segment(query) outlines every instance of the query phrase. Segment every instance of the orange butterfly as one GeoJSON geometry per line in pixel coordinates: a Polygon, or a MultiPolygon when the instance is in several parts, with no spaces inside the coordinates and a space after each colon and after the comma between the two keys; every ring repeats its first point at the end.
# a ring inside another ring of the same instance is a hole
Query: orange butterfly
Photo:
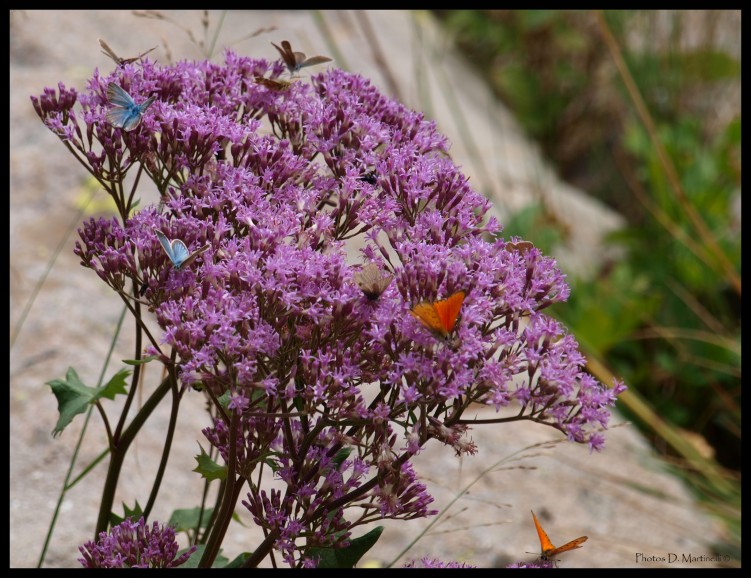
{"type": "Polygon", "coordinates": [[[580,548],[581,546],[588,538],[586,535],[575,539],[559,547],[554,546],[545,532],[540,525],[533,511],[532,514],[541,545],[541,556],[544,560],[548,560],[555,555],[574,549],[580,548]]]}
{"type": "Polygon", "coordinates": [[[410,312],[413,316],[423,323],[431,332],[440,337],[445,338],[454,330],[459,312],[465,297],[465,292],[461,290],[442,300],[431,302],[421,302],[413,306],[410,312]]]}

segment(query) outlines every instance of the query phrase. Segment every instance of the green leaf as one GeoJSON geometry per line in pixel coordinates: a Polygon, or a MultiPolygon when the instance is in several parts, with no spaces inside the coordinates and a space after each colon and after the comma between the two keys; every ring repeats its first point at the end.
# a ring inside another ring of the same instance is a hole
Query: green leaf
{"type": "Polygon", "coordinates": [[[351,447],[344,447],[337,452],[333,459],[333,463],[335,464],[337,468],[347,459],[353,450],[351,447]]]}
{"type": "MultiPolygon", "coordinates": [[[[182,564],[179,568],[198,568],[198,565],[203,555],[206,545],[204,544],[198,544],[196,549],[191,555],[186,562],[182,564]]],[[[183,549],[178,552],[178,555],[184,553],[188,549],[183,549]]]]}
{"type": "Polygon", "coordinates": [[[110,513],[110,522],[111,526],[115,526],[121,523],[126,519],[130,518],[137,521],[141,518],[143,514],[143,509],[136,499],[135,507],[131,509],[123,502],[123,507],[124,515],[121,517],[113,512],[110,513]]]}
{"type": "Polygon", "coordinates": [[[97,397],[102,397],[113,400],[117,394],[126,394],[127,390],[125,386],[127,376],[131,374],[130,370],[124,369],[113,376],[103,387],[98,390],[99,392],[97,397]]]}
{"type": "Polygon", "coordinates": [[[212,460],[211,458],[199,444],[201,451],[200,455],[195,456],[198,466],[193,470],[209,481],[214,480],[225,480],[227,473],[227,466],[221,466],[212,460]]]}
{"type": "Polygon", "coordinates": [[[227,409],[230,399],[231,396],[229,390],[227,390],[220,396],[217,399],[220,405],[223,409],[227,409]]]}
{"type": "MultiPolygon", "coordinates": [[[[206,546],[205,544],[199,544],[194,552],[185,563],[178,568],[197,568],[204,553],[206,546]]],[[[220,552],[216,557],[212,565],[215,568],[225,567],[229,560],[225,557],[221,555],[221,549],[220,552]]],[[[178,554],[184,553],[187,549],[183,549],[178,554]]]]}
{"type": "Polygon", "coordinates": [[[158,359],[158,356],[152,355],[138,360],[132,360],[128,359],[122,360],[125,364],[134,366],[141,365],[145,364],[155,359],[158,359]]]}
{"type": "Polygon", "coordinates": [[[198,507],[190,509],[178,509],[173,512],[169,520],[168,524],[174,528],[176,532],[195,530],[197,526],[205,529],[213,513],[213,508],[209,508],[202,510],[198,507]],[[198,526],[199,521],[200,516],[200,526],[198,526]]]}
{"type": "Polygon", "coordinates": [[[60,416],[52,432],[53,437],[57,437],[72,420],[77,415],[86,411],[89,404],[96,402],[101,396],[112,400],[117,393],[125,393],[125,377],[129,374],[129,370],[120,370],[107,384],[100,388],[88,387],[81,382],[76,371],[70,366],[64,380],[58,379],[47,382],[58,401],[58,409],[60,416]]]}
{"type": "Polygon", "coordinates": [[[351,541],[349,546],[344,548],[319,548],[313,547],[308,549],[307,554],[309,557],[318,559],[318,568],[353,568],[362,557],[377,541],[383,531],[384,527],[379,526],[362,536],[351,541]]]}
{"type": "Polygon", "coordinates": [[[251,555],[251,552],[244,552],[239,554],[236,558],[224,566],[224,568],[240,568],[251,555]]]}

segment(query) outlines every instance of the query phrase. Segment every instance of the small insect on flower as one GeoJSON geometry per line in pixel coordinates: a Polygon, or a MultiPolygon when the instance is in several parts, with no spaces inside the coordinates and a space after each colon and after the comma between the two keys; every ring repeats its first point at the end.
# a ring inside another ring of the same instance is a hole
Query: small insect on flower
{"type": "Polygon", "coordinates": [[[370,172],[358,177],[358,180],[365,182],[371,185],[376,185],[378,181],[377,179],[377,175],[375,171],[370,172]]]}
{"type": "Polygon", "coordinates": [[[157,48],[156,46],[142,53],[136,57],[130,58],[122,58],[117,55],[112,49],[102,38],[98,39],[100,45],[102,49],[102,53],[109,57],[119,66],[123,66],[134,62],[141,59],[147,54],[151,52],[157,48]]]}
{"type": "Polygon", "coordinates": [[[586,535],[575,539],[559,547],[554,546],[539,523],[533,511],[532,512],[533,519],[541,544],[541,558],[544,560],[548,560],[558,554],[574,549],[581,548],[581,546],[588,538],[586,535]]]}
{"type": "Polygon", "coordinates": [[[266,78],[262,76],[253,76],[256,83],[261,85],[272,91],[281,92],[285,91],[291,86],[292,82],[278,79],[274,79],[266,78]]]}
{"type": "Polygon", "coordinates": [[[323,56],[313,56],[307,59],[305,54],[301,52],[292,50],[289,41],[283,40],[281,48],[273,42],[271,43],[277,50],[280,54],[291,75],[297,73],[301,68],[331,61],[331,58],[323,56]]]}
{"type": "Polygon", "coordinates": [[[157,96],[152,96],[138,106],[131,96],[122,88],[113,82],[108,85],[107,92],[108,101],[114,106],[106,112],[106,118],[109,123],[126,131],[131,131],[137,127],[140,123],[144,112],[155,100],[157,96]]]}
{"type": "Polygon", "coordinates": [[[391,282],[394,276],[390,273],[382,271],[376,264],[371,262],[366,265],[359,271],[354,274],[354,280],[367,298],[372,301],[377,300],[386,289],[391,282]]]}
{"type": "Polygon", "coordinates": [[[174,270],[179,270],[184,266],[188,266],[194,262],[196,258],[208,249],[210,245],[206,244],[193,252],[189,252],[184,242],[178,238],[170,241],[159,229],[154,230],[158,238],[163,249],[173,264],[174,270]]]}
{"type": "Polygon", "coordinates": [[[522,254],[526,253],[534,247],[533,243],[526,241],[520,241],[518,242],[508,242],[505,246],[505,248],[511,251],[517,251],[522,254]]]}
{"type": "Polygon", "coordinates": [[[465,292],[462,289],[445,299],[437,301],[427,301],[418,303],[412,307],[410,314],[422,322],[434,335],[445,339],[454,330],[461,307],[465,298],[465,292]]]}

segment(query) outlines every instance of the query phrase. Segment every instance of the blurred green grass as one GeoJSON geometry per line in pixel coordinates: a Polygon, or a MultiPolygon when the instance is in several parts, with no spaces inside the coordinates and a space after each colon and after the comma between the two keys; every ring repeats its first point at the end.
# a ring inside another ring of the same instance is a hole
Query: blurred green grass
{"type": "MultiPolygon", "coordinates": [[[[476,64],[498,97],[511,108],[529,135],[537,140],[563,179],[602,201],[627,218],[627,225],[607,239],[624,251],[621,259],[606,263],[593,279],[570,277],[571,301],[553,311],[578,338],[596,376],[608,384],[613,374],[630,385],[620,409],[639,426],[670,465],[694,488],[700,503],[726,523],[727,541],[715,548],[740,560],[741,379],[740,270],[740,13],[736,11],[643,11],[459,10],[435,12],[466,56],[476,64]]],[[[544,205],[530,206],[505,223],[504,236],[520,235],[548,252],[557,244],[566,242],[566,234],[544,205]]]]}

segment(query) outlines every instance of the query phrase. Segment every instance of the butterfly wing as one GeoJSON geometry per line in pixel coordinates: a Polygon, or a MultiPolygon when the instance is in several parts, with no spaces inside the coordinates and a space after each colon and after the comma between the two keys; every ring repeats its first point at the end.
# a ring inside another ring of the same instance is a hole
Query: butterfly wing
{"type": "Polygon", "coordinates": [[[458,315],[465,297],[465,291],[458,291],[446,299],[434,303],[433,305],[441,321],[441,325],[444,331],[444,335],[448,335],[454,330],[458,315]]]}
{"type": "Polygon", "coordinates": [[[384,272],[374,263],[368,263],[361,270],[354,274],[354,279],[358,286],[369,300],[376,300],[386,289],[394,277],[391,273],[384,272]]]}
{"type": "Polygon", "coordinates": [[[150,97],[140,105],[137,105],[130,95],[118,85],[114,83],[109,83],[107,91],[108,99],[113,106],[106,114],[107,121],[114,126],[122,128],[126,131],[131,131],[137,127],[141,122],[143,113],[155,100],[156,96],[150,97]]]}
{"type": "Polygon", "coordinates": [[[120,58],[102,38],[98,39],[98,40],[104,54],[111,58],[118,66],[125,63],[124,59],[120,58]]]}
{"type": "Polygon", "coordinates": [[[255,76],[254,79],[256,83],[260,84],[268,89],[280,92],[288,89],[292,82],[284,81],[276,79],[271,79],[260,76],[255,76]]]}
{"type": "Polygon", "coordinates": [[[175,258],[171,244],[167,237],[159,230],[155,229],[154,231],[157,236],[162,247],[165,252],[173,264],[175,263],[175,258]]]}
{"type": "Polygon", "coordinates": [[[517,251],[523,254],[530,250],[535,246],[531,242],[525,241],[520,241],[515,243],[511,242],[508,242],[505,247],[511,251],[517,251]]]}
{"type": "Polygon", "coordinates": [[[556,548],[555,547],[550,540],[548,536],[539,523],[533,511],[532,512],[533,520],[537,531],[541,546],[541,551],[543,558],[547,558],[551,553],[555,552],[556,548]]]}
{"type": "Polygon", "coordinates": [[[448,334],[445,330],[441,319],[432,302],[422,302],[413,306],[410,312],[413,316],[423,323],[429,330],[439,336],[444,337],[448,334]]]}
{"type": "Polygon", "coordinates": [[[284,40],[281,48],[274,43],[271,43],[277,50],[280,54],[282,59],[290,72],[294,72],[297,66],[297,64],[295,56],[288,41],[284,40]]]}
{"type": "Polygon", "coordinates": [[[551,556],[577,548],[581,548],[581,544],[582,544],[589,538],[586,536],[582,536],[548,552],[546,556],[551,556]]]}
{"type": "Polygon", "coordinates": [[[181,268],[181,267],[191,255],[183,241],[179,239],[173,239],[171,242],[171,247],[172,255],[171,259],[176,270],[181,268]]]}
{"type": "Polygon", "coordinates": [[[107,91],[107,97],[110,103],[116,106],[122,107],[127,109],[131,109],[136,107],[135,101],[132,98],[124,89],[112,81],[108,86],[107,91]]]}
{"type": "MultiPolygon", "coordinates": [[[[305,59],[303,53],[303,61],[298,63],[298,68],[306,67],[314,65],[320,64],[331,61],[332,59],[328,57],[322,56],[315,56],[305,59]]],[[[295,54],[301,54],[300,52],[295,54]]]]}
{"type": "Polygon", "coordinates": [[[106,118],[107,122],[116,127],[123,128],[127,125],[131,128],[125,130],[131,130],[137,126],[137,121],[140,121],[140,117],[137,113],[135,116],[131,110],[120,107],[114,107],[106,112],[106,118]]]}
{"type": "Polygon", "coordinates": [[[546,533],[542,528],[533,511],[532,513],[533,518],[541,544],[541,554],[544,559],[549,559],[556,555],[573,549],[580,548],[581,546],[588,538],[586,535],[575,539],[557,548],[553,545],[546,533]]]}
{"type": "Polygon", "coordinates": [[[178,268],[188,267],[195,261],[197,257],[206,251],[210,247],[209,243],[192,252],[187,258],[185,258],[182,262],[178,268]]]}
{"type": "Polygon", "coordinates": [[[143,113],[154,101],[156,97],[152,96],[145,101],[140,105],[135,105],[131,111],[130,114],[121,127],[126,131],[130,131],[136,128],[140,123],[143,117],[143,113]]]}

